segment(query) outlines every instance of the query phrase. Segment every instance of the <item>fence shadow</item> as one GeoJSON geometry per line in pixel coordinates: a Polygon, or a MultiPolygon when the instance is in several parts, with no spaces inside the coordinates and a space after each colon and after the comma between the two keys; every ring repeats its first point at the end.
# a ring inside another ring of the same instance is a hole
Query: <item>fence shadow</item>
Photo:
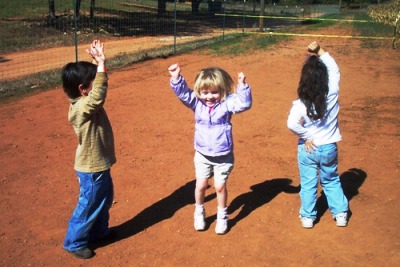
{"type": "Polygon", "coordinates": [[[261,183],[254,185],[250,187],[251,191],[245,193],[240,195],[234,199],[230,204],[228,208],[228,214],[231,214],[240,209],[239,213],[234,217],[229,219],[229,229],[235,226],[238,222],[246,217],[258,208],[266,204],[271,201],[282,192],[293,194],[294,193],[299,193],[300,186],[291,186],[292,180],[288,178],[273,178],[275,179],[265,181],[261,183]]]}
{"type": "MultiPolygon", "coordinates": [[[[344,193],[350,203],[351,199],[359,193],[359,189],[362,185],[367,177],[367,173],[360,169],[355,168],[351,168],[340,175],[340,180],[344,193]]],[[[317,215],[318,213],[316,224],[328,209],[328,205],[326,197],[323,191],[319,197],[318,197],[316,206],[317,208],[317,215]]],[[[351,210],[349,207],[349,212],[348,216],[351,217],[351,210]]]]}

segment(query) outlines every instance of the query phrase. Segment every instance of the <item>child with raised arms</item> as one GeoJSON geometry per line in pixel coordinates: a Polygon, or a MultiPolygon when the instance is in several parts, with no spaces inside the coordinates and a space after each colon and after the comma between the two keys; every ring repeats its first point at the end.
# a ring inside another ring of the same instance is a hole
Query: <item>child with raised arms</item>
{"type": "Polygon", "coordinates": [[[222,69],[217,67],[213,67],[202,69],[197,75],[194,83],[193,90],[189,88],[184,78],[181,74],[181,70],[179,64],[173,64],[168,69],[171,76],[170,85],[176,95],[184,105],[194,111],[195,121],[194,147],[195,151],[194,162],[196,179],[195,196],[194,227],[197,231],[201,231],[206,230],[204,200],[209,178],[213,177],[217,198],[217,218],[215,230],[216,234],[225,234],[228,229],[227,198],[227,180],[234,166],[233,140],[231,118],[233,114],[239,113],[250,109],[252,102],[252,96],[250,87],[246,82],[246,77],[241,71],[238,75],[238,85],[234,93],[234,82],[230,75],[222,69]]]}
{"type": "Polygon", "coordinates": [[[110,168],[116,162],[113,131],[105,110],[103,106],[106,98],[108,85],[108,77],[106,72],[104,48],[102,41],[95,40],[86,51],[92,58],[94,63],[84,61],[67,63],[62,70],[63,89],[70,100],[68,118],[77,136],[78,145],[76,150],[74,167],[79,182],[80,192],[77,205],[70,219],[63,247],[75,257],[83,259],[91,258],[94,254],[88,246],[90,242],[111,238],[115,234],[109,230],[109,212],[113,199],[113,185],[110,168]]]}
{"type": "Polygon", "coordinates": [[[301,206],[299,212],[303,228],[312,228],[317,217],[317,211],[316,206],[317,198],[318,176],[328,203],[328,206],[337,225],[341,227],[347,226],[348,206],[348,201],[344,194],[338,174],[338,154],[337,143],[342,139],[338,125],[339,104],[338,100],[340,75],[339,68],[333,57],[316,42],[311,42],[306,49],[312,54],[303,65],[300,80],[297,91],[299,98],[293,102],[287,121],[287,127],[299,137],[297,154],[301,188],[300,192],[301,206]]]}

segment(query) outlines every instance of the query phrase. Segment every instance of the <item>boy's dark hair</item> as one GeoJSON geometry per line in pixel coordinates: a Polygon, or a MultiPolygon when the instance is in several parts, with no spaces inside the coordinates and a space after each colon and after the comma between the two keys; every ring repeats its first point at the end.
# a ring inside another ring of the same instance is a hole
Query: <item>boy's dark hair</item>
{"type": "Polygon", "coordinates": [[[70,99],[73,99],[81,96],[79,89],[79,85],[82,84],[85,89],[89,88],[90,84],[95,78],[97,71],[97,65],[84,61],[79,62],[72,62],[65,65],[62,70],[62,77],[63,87],[64,91],[70,99]]]}
{"type": "Polygon", "coordinates": [[[326,111],[327,105],[326,101],[329,90],[328,83],[328,75],[327,68],[324,63],[320,60],[318,56],[313,55],[307,60],[303,66],[300,80],[297,92],[300,99],[305,105],[307,110],[307,116],[315,120],[324,117],[326,111]]]}

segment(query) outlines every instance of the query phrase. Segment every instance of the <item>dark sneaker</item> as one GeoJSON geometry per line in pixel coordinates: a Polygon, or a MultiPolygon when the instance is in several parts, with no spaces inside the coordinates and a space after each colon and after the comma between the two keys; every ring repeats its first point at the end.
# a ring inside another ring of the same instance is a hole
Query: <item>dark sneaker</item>
{"type": "Polygon", "coordinates": [[[69,253],[73,255],[77,258],[82,259],[88,259],[92,257],[93,257],[94,254],[92,250],[86,247],[85,247],[75,251],[69,251],[69,253]]]}

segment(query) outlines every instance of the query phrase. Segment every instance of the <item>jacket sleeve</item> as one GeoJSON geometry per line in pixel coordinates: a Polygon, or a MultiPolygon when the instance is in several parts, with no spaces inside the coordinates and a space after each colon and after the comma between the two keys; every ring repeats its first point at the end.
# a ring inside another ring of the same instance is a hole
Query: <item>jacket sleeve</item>
{"type": "Polygon", "coordinates": [[[338,92],[339,91],[340,73],[339,68],[336,62],[333,57],[328,53],[330,52],[325,52],[321,57],[320,55],[320,60],[326,65],[328,73],[329,81],[329,94],[334,94],[338,92]]]}
{"type": "Polygon", "coordinates": [[[177,82],[170,80],[170,85],[176,95],[184,105],[194,110],[195,106],[197,102],[197,98],[195,92],[189,88],[185,80],[181,75],[177,82]]]}
{"type": "Polygon", "coordinates": [[[238,85],[236,93],[234,94],[229,95],[227,99],[227,103],[229,111],[233,113],[239,113],[247,110],[251,108],[252,104],[252,95],[250,86],[247,84],[243,86],[238,85]]]}

